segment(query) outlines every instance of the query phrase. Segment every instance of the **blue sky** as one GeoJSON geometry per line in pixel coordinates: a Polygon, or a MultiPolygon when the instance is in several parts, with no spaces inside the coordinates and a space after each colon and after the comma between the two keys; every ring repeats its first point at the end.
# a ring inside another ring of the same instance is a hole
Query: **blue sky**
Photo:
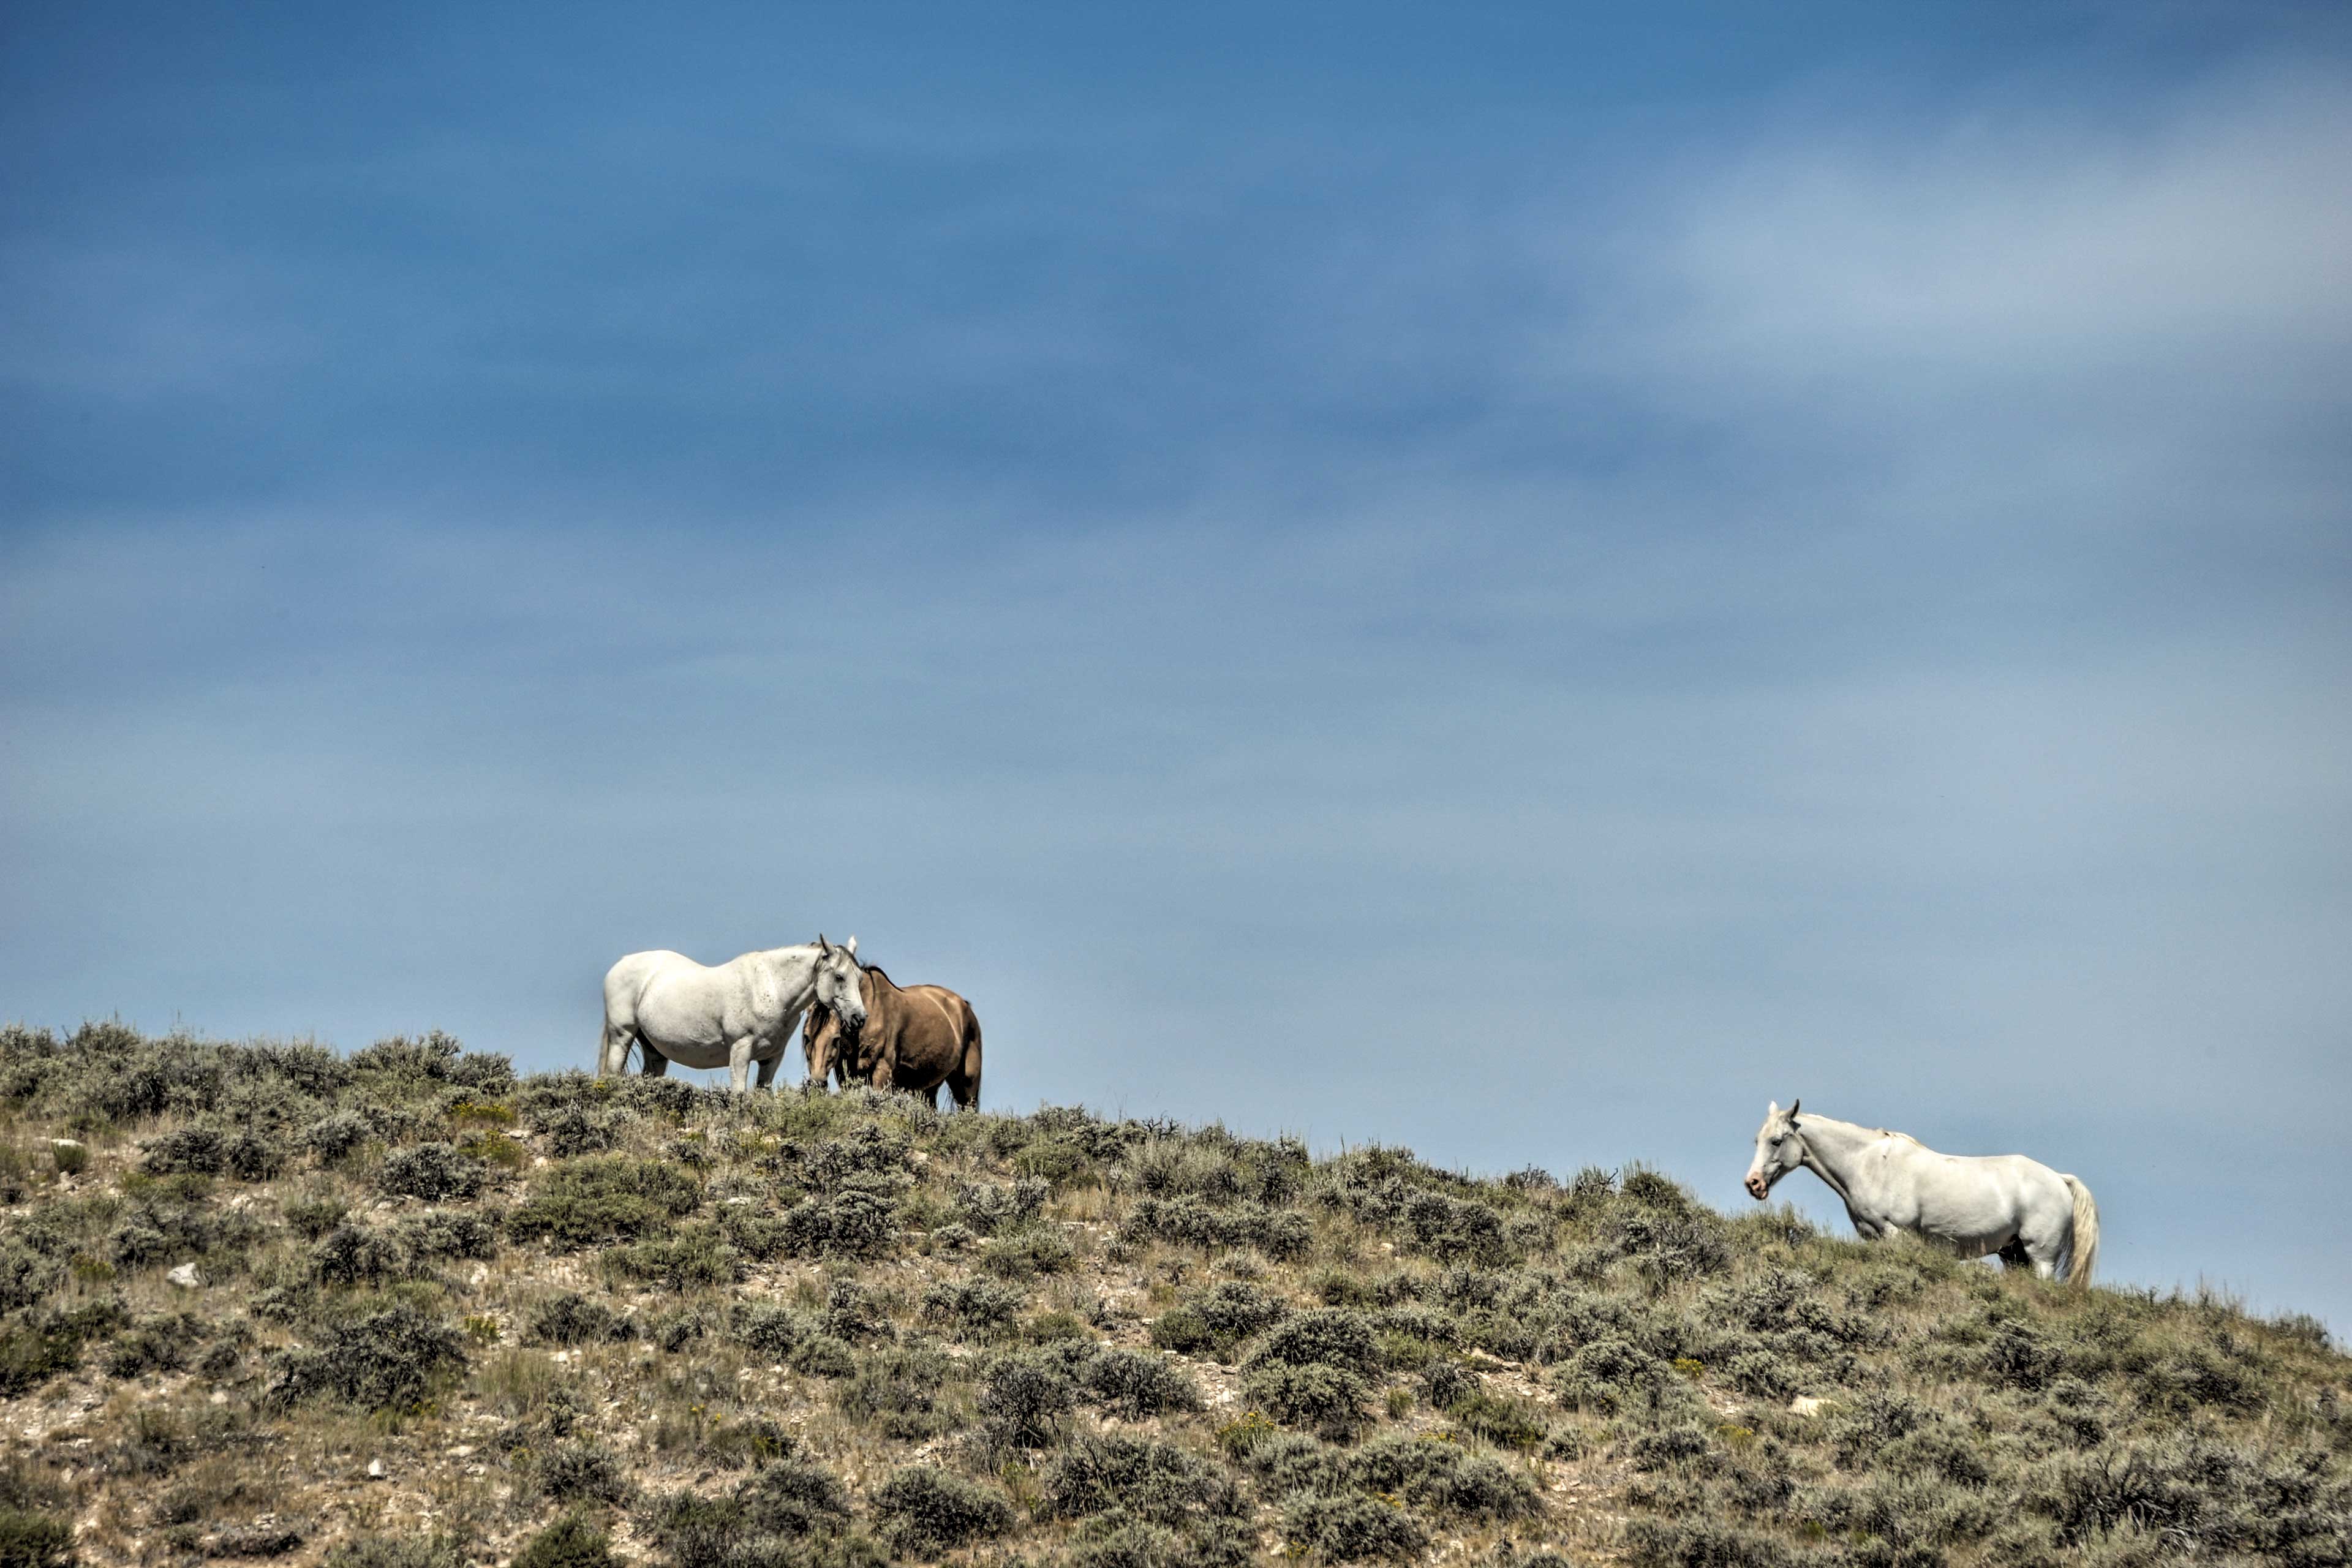
{"type": "Polygon", "coordinates": [[[2111,1278],[2225,1287],[2352,1324],[2352,1222],[2335,1193],[2352,1121],[2352,27],[2335,6],[1559,7],[782,8],[16,6],[0,52],[0,1015],[64,1027],[87,1016],[355,1044],[436,1025],[533,1068],[590,1063],[603,967],[648,945],[706,956],[849,931],[898,976],[965,990],[987,1026],[992,1103],[1060,1101],[1413,1148],[1478,1170],[1652,1161],[1729,1207],[1767,1097],[1906,1130],[1952,1152],[2023,1150],[2085,1177],[2104,1201],[2111,1278]]]}

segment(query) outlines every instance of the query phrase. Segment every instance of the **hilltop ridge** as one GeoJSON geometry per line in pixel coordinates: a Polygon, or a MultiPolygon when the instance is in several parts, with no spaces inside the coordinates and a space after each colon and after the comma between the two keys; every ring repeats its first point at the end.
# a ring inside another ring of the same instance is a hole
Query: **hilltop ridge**
{"type": "Polygon", "coordinates": [[[1521,1565],[2352,1563],[2352,1364],[2310,1319],[2259,1320],[2220,1300],[2050,1285],[1929,1251],[1825,1236],[1785,1205],[1727,1217],[1643,1166],[1473,1179],[1378,1145],[1318,1160],[1299,1142],[1054,1107],[1028,1115],[940,1113],[908,1097],[790,1090],[737,1100],[676,1080],[529,1075],[436,1033],[341,1055],[309,1044],[224,1044],[93,1024],[71,1035],[0,1029],[0,1566],[249,1561],[354,1568],[838,1565],[942,1560],[1100,1568],[1228,1568],[1266,1558],[1521,1565]]]}

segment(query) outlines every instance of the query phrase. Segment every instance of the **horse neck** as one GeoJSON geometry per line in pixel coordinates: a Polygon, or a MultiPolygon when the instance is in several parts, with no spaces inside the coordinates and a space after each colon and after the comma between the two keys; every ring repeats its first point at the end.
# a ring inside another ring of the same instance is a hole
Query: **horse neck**
{"type": "Polygon", "coordinates": [[[1806,1147],[1807,1162],[1843,1197],[1849,1189],[1857,1156],[1865,1145],[1884,1135],[1878,1130],[1805,1112],[1799,1119],[1806,1147]]]}
{"type": "Polygon", "coordinates": [[[818,950],[810,945],[798,945],[763,951],[757,954],[780,987],[787,991],[805,987],[813,993],[818,950]]]}

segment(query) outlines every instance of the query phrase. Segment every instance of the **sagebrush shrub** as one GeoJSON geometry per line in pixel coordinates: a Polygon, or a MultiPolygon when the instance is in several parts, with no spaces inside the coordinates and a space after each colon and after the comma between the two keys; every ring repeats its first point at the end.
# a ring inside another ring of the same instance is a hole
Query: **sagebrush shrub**
{"type": "Polygon", "coordinates": [[[909,1467],[898,1470],[873,1494],[872,1506],[886,1542],[899,1552],[932,1557],[978,1540],[1000,1537],[1012,1530],[1015,1516],[1010,1500],[998,1489],[932,1467],[909,1467]]]}
{"type": "Polygon", "coordinates": [[[1244,1515],[1247,1508],[1238,1487],[1220,1467],[1165,1442],[1118,1436],[1084,1436],[1077,1438],[1043,1472],[1041,1510],[1048,1517],[1080,1518],[1118,1510],[1159,1524],[1181,1524],[1210,1517],[1244,1515]]]}
{"type": "Polygon", "coordinates": [[[525,1342],[569,1348],[586,1344],[624,1341],[635,1337],[635,1326],[626,1314],[573,1291],[553,1295],[538,1304],[526,1319],[525,1342]]]}
{"type": "Polygon", "coordinates": [[[1088,1400],[1108,1415],[1129,1420],[1203,1408],[1202,1398],[1195,1379],[1157,1354],[1110,1346],[1089,1357],[1081,1373],[1082,1388],[1088,1400]]]}
{"type": "Polygon", "coordinates": [[[539,1493],[557,1502],[593,1501],[614,1503],[624,1501],[631,1490],[617,1457],[609,1449],[589,1442],[558,1442],[538,1452],[531,1460],[530,1479],[539,1493]]]}
{"type": "Polygon", "coordinates": [[[511,1560],[509,1568],[619,1568],[619,1560],[613,1555],[609,1537],[587,1515],[569,1513],[531,1536],[511,1560]]]}
{"type": "Polygon", "coordinates": [[[701,1202],[700,1187],[691,1175],[657,1161],[608,1156],[582,1160],[553,1167],[534,1182],[529,1196],[509,1215],[509,1229],[520,1240],[541,1240],[562,1251],[617,1241],[631,1241],[668,1228],[675,1221],[693,1213],[701,1202]]]}
{"type": "Polygon", "coordinates": [[[959,1280],[940,1280],[927,1291],[921,1307],[924,1319],[944,1325],[957,1339],[986,1341],[1008,1338],[1027,1299],[1026,1292],[1013,1285],[980,1276],[959,1280]]]}
{"type": "Polygon", "coordinates": [[[1291,1542],[1340,1562],[1371,1558],[1402,1559],[1417,1555],[1428,1545],[1427,1532],[1400,1504],[1354,1492],[1328,1493],[1306,1491],[1291,1493],[1282,1503],[1282,1529],[1291,1542]]]}
{"type": "Polygon", "coordinates": [[[1076,1391],[1065,1368],[1049,1353],[1015,1353],[998,1356],[985,1373],[978,1406],[1000,1439],[1025,1447],[1053,1443],[1076,1402],[1076,1391]]]}
{"type": "Polygon", "coordinates": [[[916,1343],[885,1347],[868,1354],[835,1395],[838,1407],[849,1419],[872,1426],[886,1436],[903,1441],[920,1441],[956,1428],[961,1420],[950,1394],[950,1384],[959,1378],[960,1369],[933,1345],[916,1343]]]}
{"type": "Polygon", "coordinates": [[[401,1150],[387,1156],[378,1173],[378,1187],[388,1194],[411,1196],[433,1203],[471,1199],[479,1194],[488,1179],[488,1168],[480,1161],[446,1142],[434,1142],[401,1150]]]}
{"type": "Polygon", "coordinates": [[[310,1398],[330,1394],[367,1409],[403,1409],[418,1404],[442,1374],[465,1365],[464,1340],[458,1331],[404,1302],[351,1322],[329,1326],[317,1346],[282,1353],[278,1376],[264,1395],[264,1404],[280,1409],[310,1398]]]}

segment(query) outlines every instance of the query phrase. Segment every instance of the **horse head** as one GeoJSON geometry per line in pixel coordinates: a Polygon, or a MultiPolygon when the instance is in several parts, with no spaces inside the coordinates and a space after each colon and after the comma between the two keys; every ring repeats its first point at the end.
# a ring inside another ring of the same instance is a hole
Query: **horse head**
{"type": "Polygon", "coordinates": [[[1802,1164],[1805,1152],[1801,1127],[1797,1119],[1801,1101],[1794,1100],[1785,1112],[1773,1101],[1769,1104],[1767,1115],[1756,1136],[1755,1154],[1744,1184],[1748,1194],[1759,1202],[1765,1200],[1776,1182],[1802,1164]]]}
{"type": "Polygon", "coordinates": [[[820,933],[817,940],[818,953],[815,963],[815,1004],[828,1011],[838,1023],[844,1043],[854,1048],[867,1015],[856,956],[856,940],[854,936],[842,945],[832,944],[820,933]]]}

